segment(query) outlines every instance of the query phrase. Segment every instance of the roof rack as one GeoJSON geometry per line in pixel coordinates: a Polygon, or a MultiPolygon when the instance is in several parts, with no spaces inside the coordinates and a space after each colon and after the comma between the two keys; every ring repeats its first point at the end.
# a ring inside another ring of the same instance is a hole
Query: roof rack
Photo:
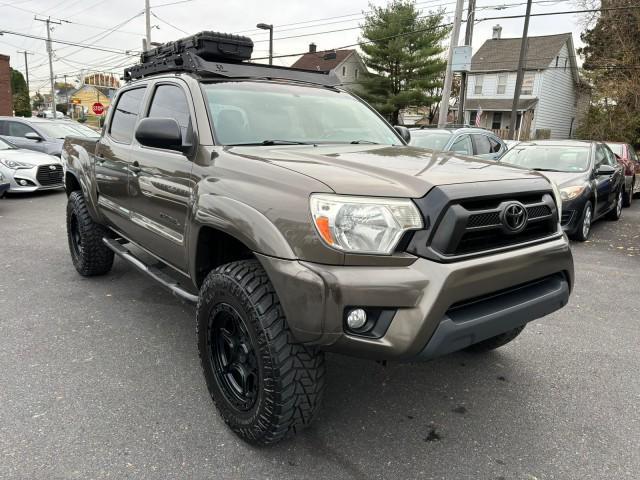
{"type": "Polygon", "coordinates": [[[338,86],[340,82],[335,73],[299,69],[245,62],[250,58],[253,44],[250,38],[212,32],[202,32],[192,36],[162,45],[141,55],[141,63],[124,70],[124,81],[144,78],[158,73],[185,72],[195,73],[204,77],[270,79],[280,79],[329,86],[338,86]]]}

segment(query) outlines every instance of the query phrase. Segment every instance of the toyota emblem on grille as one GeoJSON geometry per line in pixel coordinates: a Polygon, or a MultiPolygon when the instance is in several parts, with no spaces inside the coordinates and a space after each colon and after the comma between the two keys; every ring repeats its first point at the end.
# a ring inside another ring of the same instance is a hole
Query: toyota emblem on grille
{"type": "Polygon", "coordinates": [[[502,212],[502,223],[506,231],[510,233],[517,233],[521,231],[527,226],[528,216],[526,208],[520,202],[511,202],[505,206],[502,212]]]}
{"type": "Polygon", "coordinates": [[[56,170],[57,168],[57,166],[55,165],[49,165],[50,170],[56,170]]]}

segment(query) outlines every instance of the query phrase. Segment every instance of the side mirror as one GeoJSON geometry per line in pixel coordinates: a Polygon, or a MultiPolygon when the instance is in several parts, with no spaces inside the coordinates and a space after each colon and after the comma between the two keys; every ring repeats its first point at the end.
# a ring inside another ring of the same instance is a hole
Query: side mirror
{"type": "Polygon", "coordinates": [[[406,143],[410,143],[411,135],[409,129],[403,126],[394,126],[395,129],[405,141],[406,143]]]}
{"type": "Polygon", "coordinates": [[[183,150],[182,133],[179,125],[176,120],[168,118],[144,118],[139,123],[135,132],[135,138],[141,145],[149,147],[181,151],[183,150]]]}
{"type": "Polygon", "coordinates": [[[598,168],[596,173],[600,176],[600,175],[604,176],[605,175],[612,175],[616,172],[615,168],[609,165],[603,164],[598,168]]]}
{"type": "Polygon", "coordinates": [[[43,140],[41,136],[34,132],[29,132],[24,135],[25,139],[32,140],[37,142],[41,142],[43,140]]]}

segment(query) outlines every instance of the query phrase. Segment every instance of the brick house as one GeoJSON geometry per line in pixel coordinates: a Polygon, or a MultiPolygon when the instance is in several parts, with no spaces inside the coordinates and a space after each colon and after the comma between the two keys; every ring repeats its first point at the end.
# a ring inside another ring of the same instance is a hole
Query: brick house
{"type": "Polygon", "coordinates": [[[12,101],[11,78],[9,63],[10,57],[5,55],[0,54],[0,116],[11,116],[13,113],[12,101]]]}

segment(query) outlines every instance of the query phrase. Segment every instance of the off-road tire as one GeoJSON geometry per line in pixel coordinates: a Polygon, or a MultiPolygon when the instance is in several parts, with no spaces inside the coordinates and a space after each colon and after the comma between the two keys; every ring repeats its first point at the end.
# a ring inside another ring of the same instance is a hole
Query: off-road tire
{"type": "Polygon", "coordinates": [[[502,334],[490,338],[472,345],[466,348],[467,351],[479,353],[496,349],[505,345],[515,339],[524,329],[525,325],[515,328],[502,334]]]}
{"type": "Polygon", "coordinates": [[[606,218],[609,220],[616,221],[620,219],[622,212],[623,200],[624,194],[621,188],[616,195],[616,203],[613,209],[609,211],[606,218]]]}
{"type": "Polygon", "coordinates": [[[576,232],[571,235],[571,239],[582,242],[586,241],[589,237],[591,232],[591,224],[593,221],[593,207],[591,201],[587,201],[585,205],[581,214],[580,220],[576,228],[576,232]],[[587,230],[585,233],[585,221],[589,221],[589,225],[587,230]],[[590,213],[587,220],[587,216],[588,208],[590,213]]]}
{"type": "Polygon", "coordinates": [[[214,403],[228,426],[240,437],[251,444],[266,445],[275,443],[295,433],[312,421],[320,405],[325,383],[325,371],[324,354],[315,348],[296,343],[290,331],[276,293],[266,273],[257,260],[242,260],[220,266],[208,274],[201,288],[197,307],[196,332],[201,363],[208,388],[214,403]],[[253,405],[244,411],[236,406],[230,399],[229,387],[225,387],[226,377],[216,366],[215,332],[216,312],[231,307],[246,328],[244,332],[257,361],[256,375],[259,381],[253,405]]]}
{"type": "Polygon", "coordinates": [[[69,248],[73,264],[79,274],[83,276],[95,276],[107,274],[112,268],[115,253],[105,245],[102,239],[109,234],[108,229],[102,225],[94,222],[88,211],[85,200],[81,191],[74,191],[69,195],[67,206],[67,219],[66,219],[69,248]],[[77,247],[79,238],[81,247],[77,247]]]}

